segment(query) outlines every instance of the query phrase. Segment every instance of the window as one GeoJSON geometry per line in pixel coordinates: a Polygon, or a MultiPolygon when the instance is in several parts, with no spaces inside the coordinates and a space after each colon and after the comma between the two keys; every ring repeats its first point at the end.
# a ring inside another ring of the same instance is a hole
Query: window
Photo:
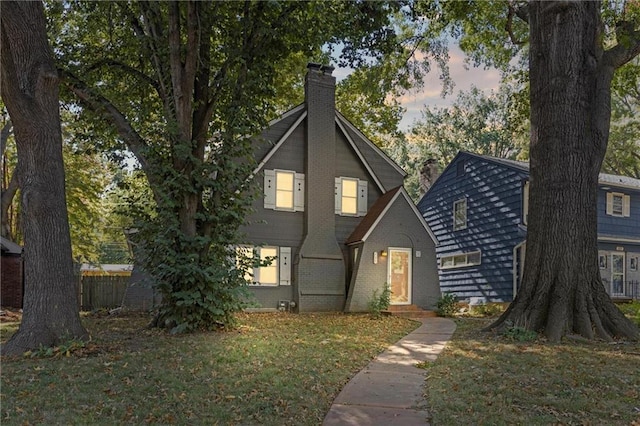
{"type": "Polygon", "coordinates": [[[630,217],[630,196],[621,193],[609,192],[606,196],[606,214],[609,215],[623,217],[630,217]]]}
{"type": "Polygon", "coordinates": [[[249,246],[241,246],[236,249],[237,254],[236,261],[237,268],[245,270],[244,278],[250,284],[264,286],[291,285],[291,247],[279,247],[269,246],[256,248],[249,246]]]}
{"type": "Polygon", "coordinates": [[[295,174],[294,172],[280,171],[275,171],[276,183],[276,200],[275,207],[278,209],[292,210],[294,206],[294,188],[295,174]]]}
{"type": "Polygon", "coordinates": [[[481,251],[476,251],[472,252],[443,256],[442,255],[440,265],[441,269],[448,269],[455,268],[472,266],[481,264],[481,251]]]}
{"type": "Polygon", "coordinates": [[[264,170],[264,208],[267,209],[287,211],[304,211],[304,174],[294,172],[285,170],[264,170]]]}
{"type": "Polygon", "coordinates": [[[367,198],[368,186],[367,181],[357,179],[357,178],[339,177],[335,179],[335,213],[344,216],[364,216],[367,212],[367,198]]]}
{"type": "Polygon", "coordinates": [[[529,224],[528,223],[529,197],[529,181],[527,180],[528,181],[524,181],[522,189],[522,223],[525,225],[529,224]]]}
{"type": "Polygon", "coordinates": [[[453,229],[454,231],[458,230],[467,229],[467,201],[465,197],[465,199],[461,199],[454,202],[453,209],[453,229]]]}

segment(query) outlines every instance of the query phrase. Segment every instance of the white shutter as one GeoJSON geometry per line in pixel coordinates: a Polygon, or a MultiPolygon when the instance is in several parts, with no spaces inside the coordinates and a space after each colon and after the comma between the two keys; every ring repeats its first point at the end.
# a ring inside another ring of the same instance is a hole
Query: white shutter
{"type": "Polygon", "coordinates": [[[367,212],[368,208],[368,185],[367,181],[358,180],[358,199],[357,204],[358,216],[365,216],[367,212]]]}
{"type": "Polygon", "coordinates": [[[609,215],[613,215],[613,193],[610,193],[610,192],[606,194],[606,214],[609,215]]]}
{"type": "Polygon", "coordinates": [[[337,177],[335,179],[335,214],[341,214],[342,204],[341,206],[342,198],[342,193],[341,178],[337,177]]]}
{"type": "Polygon", "coordinates": [[[628,195],[624,195],[623,198],[623,216],[626,217],[630,217],[630,196],[628,195]]]}
{"type": "Polygon", "coordinates": [[[279,285],[291,285],[291,247],[279,247],[279,285]]]}
{"type": "Polygon", "coordinates": [[[275,170],[264,170],[264,209],[275,209],[276,193],[275,170]]]}
{"type": "Polygon", "coordinates": [[[305,195],[305,175],[301,173],[295,173],[294,194],[294,211],[304,211],[305,195]]]}

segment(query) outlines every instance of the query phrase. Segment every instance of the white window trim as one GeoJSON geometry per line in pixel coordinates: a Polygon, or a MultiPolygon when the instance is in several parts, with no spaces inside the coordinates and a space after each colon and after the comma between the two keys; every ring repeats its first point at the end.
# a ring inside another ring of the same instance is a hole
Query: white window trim
{"type": "Polygon", "coordinates": [[[468,221],[467,214],[468,213],[467,198],[463,198],[455,201],[454,200],[452,212],[453,222],[453,230],[455,231],[462,230],[466,229],[468,225],[468,221]],[[464,207],[464,224],[457,225],[456,220],[456,206],[463,203],[464,207]]]}
{"type": "Polygon", "coordinates": [[[357,178],[347,177],[341,177],[335,177],[335,214],[343,216],[354,217],[366,216],[368,209],[368,182],[357,178]],[[355,181],[357,186],[356,213],[345,213],[342,209],[342,191],[343,181],[355,181]]]}
{"type": "Polygon", "coordinates": [[[272,170],[264,169],[264,185],[263,189],[264,193],[264,208],[271,210],[295,212],[304,211],[305,175],[291,170],[275,169],[272,170]],[[293,200],[292,207],[277,207],[277,174],[282,173],[291,174],[293,183],[292,192],[293,200]]]}
{"type": "Polygon", "coordinates": [[[458,253],[442,256],[440,259],[440,269],[450,269],[461,268],[480,265],[482,264],[482,253],[480,249],[476,251],[469,252],[463,253],[458,253]],[[460,256],[465,256],[465,262],[459,264],[445,265],[445,260],[451,259],[452,260],[457,257],[462,257],[460,256]],[[478,254],[478,261],[476,262],[470,261],[470,256],[478,254]]]}
{"type": "Polygon", "coordinates": [[[606,214],[611,216],[618,217],[630,217],[630,196],[622,193],[616,192],[607,192],[606,197],[606,214]],[[614,197],[620,197],[622,201],[622,213],[614,212],[614,197]]]}

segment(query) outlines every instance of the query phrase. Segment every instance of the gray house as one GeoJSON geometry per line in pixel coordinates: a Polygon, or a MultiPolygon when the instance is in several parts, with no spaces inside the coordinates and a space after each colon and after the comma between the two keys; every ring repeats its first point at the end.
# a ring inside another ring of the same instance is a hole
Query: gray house
{"type": "Polygon", "coordinates": [[[267,309],[282,308],[301,312],[318,311],[364,312],[374,291],[388,284],[392,291],[392,304],[432,308],[440,295],[435,249],[437,242],[433,234],[402,186],[406,173],[335,109],[335,79],[332,75],[333,67],[309,64],[305,85],[305,102],[273,121],[255,140],[255,153],[258,165],[253,172],[265,196],[254,201],[254,212],[244,228],[249,245],[243,249],[263,259],[276,258],[269,266],[256,268],[247,275],[251,290],[260,306],[267,309]]]}

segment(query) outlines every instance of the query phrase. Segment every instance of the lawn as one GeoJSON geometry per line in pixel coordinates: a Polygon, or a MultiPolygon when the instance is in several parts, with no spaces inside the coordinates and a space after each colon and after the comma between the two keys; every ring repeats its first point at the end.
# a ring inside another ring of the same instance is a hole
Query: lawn
{"type": "MultiPolygon", "coordinates": [[[[1,425],[44,424],[85,425],[92,424],[128,424],[317,425],[321,423],[333,400],[350,378],[380,352],[416,327],[420,323],[393,317],[372,320],[368,315],[327,314],[323,315],[265,314],[243,314],[238,317],[241,326],[234,331],[176,336],[144,328],[150,318],[141,315],[117,316],[86,316],[83,320],[93,339],[83,348],[72,348],[67,357],[66,346],[44,358],[45,350],[27,357],[2,360],[1,407],[1,425]]],[[[2,342],[16,329],[17,323],[2,323],[2,342]]]]}
{"type": "MultiPolygon", "coordinates": [[[[490,323],[491,319],[469,318],[456,318],[457,329],[452,339],[435,363],[427,364],[426,394],[433,417],[433,425],[628,425],[640,426],[640,343],[617,342],[613,343],[595,342],[567,339],[561,344],[553,345],[539,338],[527,341],[526,336],[515,333],[509,338],[478,331],[490,323]]],[[[640,303],[622,306],[628,316],[640,325],[640,303]]]]}
{"type": "MultiPolygon", "coordinates": [[[[347,381],[379,352],[419,325],[413,321],[388,316],[376,321],[365,315],[325,314],[239,314],[240,327],[234,331],[174,336],[144,327],[150,318],[140,315],[118,316],[86,316],[83,320],[92,334],[92,342],[67,354],[65,347],[44,358],[44,352],[20,358],[2,360],[1,424],[45,424],[85,425],[92,424],[320,425],[333,400],[347,381]]],[[[426,394],[434,425],[640,425],[640,343],[611,343],[568,340],[555,346],[539,338],[525,340],[530,336],[514,334],[509,338],[479,331],[492,319],[458,317],[455,336],[435,362],[422,364],[426,371],[426,394]]],[[[625,306],[629,316],[640,323],[640,304],[625,306]]],[[[15,330],[17,323],[2,323],[2,342],[15,330]]]]}

